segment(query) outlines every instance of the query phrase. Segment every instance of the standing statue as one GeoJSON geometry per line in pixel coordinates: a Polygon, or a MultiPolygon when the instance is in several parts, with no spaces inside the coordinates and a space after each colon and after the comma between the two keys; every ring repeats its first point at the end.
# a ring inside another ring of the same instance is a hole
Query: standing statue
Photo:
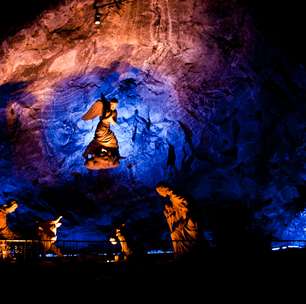
{"type": "Polygon", "coordinates": [[[5,205],[0,206],[0,259],[7,259],[11,257],[11,252],[10,247],[7,241],[5,240],[10,240],[15,239],[19,237],[17,234],[10,230],[7,223],[7,215],[14,212],[18,207],[18,203],[14,200],[5,205]]]}
{"type": "Polygon", "coordinates": [[[14,239],[18,238],[18,235],[10,230],[7,223],[7,215],[14,212],[18,207],[18,205],[16,201],[14,200],[9,203],[1,206],[0,207],[0,239],[14,239]]]}
{"type": "Polygon", "coordinates": [[[94,139],[90,142],[83,154],[83,156],[85,159],[85,165],[88,169],[95,170],[114,168],[119,166],[120,155],[119,154],[119,147],[117,139],[114,133],[110,128],[110,124],[115,124],[117,120],[117,112],[116,108],[118,104],[118,100],[115,98],[111,99],[108,101],[102,93],[101,98],[95,101],[95,102],[90,108],[85,115],[81,118],[86,121],[91,120],[99,116],[100,116],[100,121],[97,126],[95,133],[94,139]]]}
{"type": "Polygon", "coordinates": [[[163,213],[166,218],[169,228],[175,257],[181,256],[194,251],[198,245],[200,237],[198,225],[196,221],[192,217],[190,211],[190,204],[185,198],[174,193],[170,187],[163,183],[159,183],[156,187],[156,190],[160,196],[168,198],[170,201],[165,204],[163,213]]]}
{"type": "Polygon", "coordinates": [[[47,251],[50,251],[59,256],[62,256],[60,249],[55,246],[55,243],[57,239],[57,228],[61,226],[60,220],[63,218],[60,215],[57,219],[44,222],[39,224],[37,233],[42,245],[44,255],[47,251]]]}
{"type": "MultiPolygon", "coordinates": [[[[119,242],[121,247],[121,251],[123,258],[123,260],[127,260],[133,253],[129,246],[127,241],[125,228],[125,224],[123,224],[118,227],[118,228],[115,229],[115,237],[117,238],[112,237],[110,238],[110,242],[114,245],[118,244],[117,243],[117,239],[119,242]]],[[[117,257],[117,260],[119,260],[119,257],[117,257]]]]}

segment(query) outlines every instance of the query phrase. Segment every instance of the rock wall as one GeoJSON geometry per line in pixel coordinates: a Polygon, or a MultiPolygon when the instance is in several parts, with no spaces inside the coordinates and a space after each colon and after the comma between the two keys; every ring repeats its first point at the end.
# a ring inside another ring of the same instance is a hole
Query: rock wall
{"type": "Polygon", "coordinates": [[[305,140],[304,127],[305,108],[302,101],[305,96],[305,68],[290,63],[262,39],[254,24],[247,8],[233,1],[189,0],[136,0],[125,3],[120,10],[114,8],[102,10],[102,23],[99,27],[94,24],[93,0],[71,0],[41,14],[35,21],[2,42],[0,67],[1,79],[0,87],[1,105],[0,111],[2,159],[0,163],[1,199],[17,198],[22,206],[18,212],[19,227],[38,217],[46,217],[52,214],[62,214],[67,227],[61,238],[99,238],[115,218],[132,223],[141,222],[141,226],[158,233],[166,227],[161,214],[162,205],[155,193],[154,186],[159,180],[167,180],[194,196],[199,203],[207,229],[213,229],[220,222],[219,211],[225,206],[238,205],[251,211],[251,220],[246,225],[257,225],[269,234],[280,237],[286,232],[286,228],[304,206],[294,203],[300,196],[306,173],[303,168],[305,140]],[[102,91],[106,96],[119,98],[118,125],[113,128],[119,142],[121,155],[125,157],[118,168],[96,172],[88,171],[83,165],[82,152],[93,137],[97,121],[85,122],[80,118],[102,91]]]}

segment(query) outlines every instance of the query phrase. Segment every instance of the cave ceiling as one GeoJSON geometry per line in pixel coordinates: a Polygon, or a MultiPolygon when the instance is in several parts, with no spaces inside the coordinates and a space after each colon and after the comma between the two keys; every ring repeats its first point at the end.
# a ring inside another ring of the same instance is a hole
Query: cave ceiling
{"type": "Polygon", "coordinates": [[[27,20],[4,24],[0,52],[0,145],[1,159],[0,164],[1,202],[16,198],[20,204],[15,216],[17,229],[40,218],[63,215],[62,238],[99,238],[114,221],[138,222],[148,230],[161,231],[165,226],[162,216],[162,204],[153,187],[160,181],[166,180],[194,198],[198,203],[207,229],[213,230],[220,214],[232,206],[251,209],[252,223],[278,238],[304,238],[305,216],[304,210],[305,154],[305,92],[306,76],[302,58],[299,62],[289,60],[287,51],[273,46],[273,39],[262,35],[260,25],[254,21],[253,11],[238,1],[160,0],[138,0],[123,2],[120,7],[106,7],[101,9],[102,17],[100,26],[94,24],[93,0],[72,0],[67,1],[47,1],[45,5],[35,7],[27,20]],[[97,171],[87,170],[82,154],[94,135],[98,120],[86,122],[80,118],[101,94],[118,99],[118,124],[111,128],[118,139],[122,159],[118,168],[97,171]]]}

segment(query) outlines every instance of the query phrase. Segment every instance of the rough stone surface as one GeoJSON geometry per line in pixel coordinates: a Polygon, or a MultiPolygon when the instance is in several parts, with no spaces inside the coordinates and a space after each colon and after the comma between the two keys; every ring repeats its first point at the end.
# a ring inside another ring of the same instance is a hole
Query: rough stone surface
{"type": "MultiPolygon", "coordinates": [[[[2,156],[0,163],[1,201],[16,197],[21,207],[16,217],[20,229],[30,218],[64,216],[60,238],[100,238],[114,220],[119,219],[141,228],[148,236],[159,235],[166,227],[161,214],[162,206],[153,188],[159,180],[168,180],[191,194],[199,203],[208,230],[213,230],[222,217],[213,216],[220,206],[237,205],[251,209],[251,226],[260,227],[275,237],[294,238],[294,226],[305,227],[304,205],[295,201],[301,201],[305,179],[305,108],[304,104],[306,75],[304,66],[292,64],[262,40],[252,21],[247,9],[233,1],[193,0],[135,0],[125,4],[119,12],[111,8],[100,26],[93,25],[94,11],[90,0],[71,0],[43,13],[31,24],[2,42],[0,65],[1,80],[0,85],[0,149],[2,156]],[[113,128],[119,142],[121,155],[125,157],[118,168],[96,172],[89,171],[83,165],[82,152],[93,137],[97,121],[85,122],[79,119],[101,92],[110,97],[118,97],[118,125],[113,128]]],[[[305,238],[305,232],[299,232],[299,237],[305,238]]]]}

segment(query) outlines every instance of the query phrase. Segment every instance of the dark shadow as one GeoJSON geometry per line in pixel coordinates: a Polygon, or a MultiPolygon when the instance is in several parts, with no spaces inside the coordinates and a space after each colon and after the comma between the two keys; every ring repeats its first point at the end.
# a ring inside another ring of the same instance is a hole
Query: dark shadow
{"type": "Polygon", "coordinates": [[[13,123],[18,124],[18,118],[13,108],[9,109],[10,103],[17,100],[18,105],[22,107],[27,107],[33,104],[35,99],[32,95],[27,93],[26,90],[29,84],[28,82],[9,82],[0,86],[0,101],[1,99],[0,108],[0,138],[2,143],[9,141],[10,133],[8,126],[10,122],[7,120],[17,120],[13,123]]]}
{"type": "Polygon", "coordinates": [[[30,0],[26,1],[20,1],[18,2],[6,1],[1,4],[0,17],[0,41],[10,36],[15,35],[19,31],[37,18],[44,10],[52,8],[59,4],[63,0],[47,0],[43,1],[37,0],[30,0]]]}
{"type": "Polygon", "coordinates": [[[263,234],[263,231],[254,226],[253,210],[250,210],[243,202],[235,201],[230,201],[226,202],[214,202],[205,208],[206,217],[209,221],[209,225],[213,232],[215,239],[216,251],[221,254],[227,256],[240,256],[244,255],[251,256],[260,256],[268,253],[271,249],[271,244],[269,236],[263,234]]]}

